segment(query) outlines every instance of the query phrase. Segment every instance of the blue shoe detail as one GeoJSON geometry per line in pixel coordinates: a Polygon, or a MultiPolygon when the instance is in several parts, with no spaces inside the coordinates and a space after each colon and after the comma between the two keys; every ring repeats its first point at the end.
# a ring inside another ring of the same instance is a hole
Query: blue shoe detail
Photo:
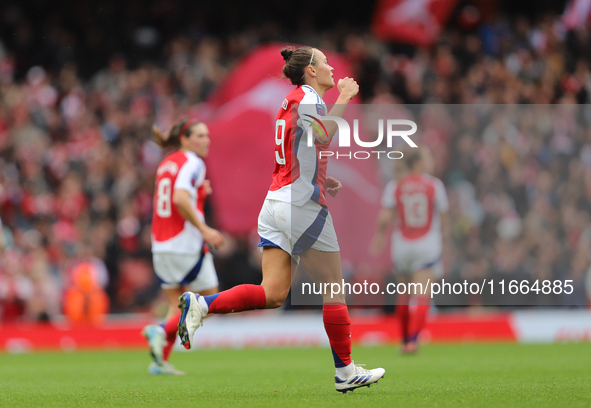
{"type": "Polygon", "coordinates": [[[148,373],[152,375],[185,375],[185,373],[175,368],[172,364],[164,361],[162,365],[152,362],[148,368],[148,373]]]}
{"type": "Polygon", "coordinates": [[[179,325],[185,323],[186,318],[187,314],[190,304],[191,300],[190,301],[190,296],[187,292],[180,296],[181,303],[178,308],[181,308],[181,316],[179,321],[179,325]]]}
{"type": "Polygon", "coordinates": [[[188,332],[186,326],[186,319],[190,304],[191,301],[189,293],[185,292],[179,298],[180,301],[179,308],[181,312],[181,316],[179,320],[178,327],[178,333],[182,343],[184,347],[188,349],[187,345],[189,341],[188,336],[188,332]]]}
{"type": "Polygon", "coordinates": [[[359,377],[360,376],[358,376],[354,377],[350,382],[349,380],[348,384],[351,384],[355,382],[359,377]]]}
{"type": "Polygon", "coordinates": [[[162,367],[154,363],[155,364],[150,364],[148,368],[148,373],[154,375],[158,375],[163,373],[162,367]]]}
{"type": "Polygon", "coordinates": [[[334,377],[335,379],[335,383],[339,383],[339,384],[347,382],[345,381],[347,380],[342,380],[336,376],[334,377]]]}

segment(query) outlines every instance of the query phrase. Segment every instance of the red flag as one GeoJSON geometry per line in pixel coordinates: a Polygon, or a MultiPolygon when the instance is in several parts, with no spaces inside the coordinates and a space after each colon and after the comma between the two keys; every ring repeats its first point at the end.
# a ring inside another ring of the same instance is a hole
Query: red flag
{"type": "Polygon", "coordinates": [[[382,40],[413,44],[419,46],[430,46],[436,41],[443,27],[446,23],[458,0],[380,0],[376,7],[372,29],[375,35],[382,40]]]}

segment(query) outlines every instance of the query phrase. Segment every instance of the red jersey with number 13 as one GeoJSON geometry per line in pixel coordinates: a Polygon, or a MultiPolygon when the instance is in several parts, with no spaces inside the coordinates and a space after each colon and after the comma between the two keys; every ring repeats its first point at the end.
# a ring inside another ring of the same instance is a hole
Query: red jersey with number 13
{"type": "Polygon", "coordinates": [[[432,234],[441,237],[441,229],[440,214],[448,211],[448,201],[443,183],[438,179],[425,173],[415,174],[411,173],[402,177],[394,191],[393,200],[386,197],[382,201],[383,207],[398,208],[399,230],[403,237],[409,240],[416,240],[432,234]]]}

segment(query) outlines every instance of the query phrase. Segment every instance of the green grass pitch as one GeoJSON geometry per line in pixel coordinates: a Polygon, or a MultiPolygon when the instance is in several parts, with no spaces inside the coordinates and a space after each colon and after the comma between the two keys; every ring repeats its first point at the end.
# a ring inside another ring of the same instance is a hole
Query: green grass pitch
{"type": "Polygon", "coordinates": [[[591,343],[576,344],[532,345],[501,344],[485,345],[426,345],[416,356],[400,356],[397,347],[354,347],[354,358],[359,363],[366,363],[368,368],[383,366],[387,374],[378,384],[343,395],[334,391],[332,359],[329,349],[216,350],[174,353],[170,361],[188,374],[182,377],[147,375],[148,351],[87,352],[69,353],[39,353],[16,355],[0,354],[0,407],[83,407],[102,406],[211,407],[388,407],[591,407],[591,343]]]}

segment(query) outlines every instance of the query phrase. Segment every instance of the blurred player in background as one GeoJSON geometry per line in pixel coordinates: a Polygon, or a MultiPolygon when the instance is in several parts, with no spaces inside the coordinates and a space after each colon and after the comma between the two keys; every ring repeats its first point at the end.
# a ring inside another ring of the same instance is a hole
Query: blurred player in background
{"type": "MultiPolygon", "coordinates": [[[[333,121],[320,121],[327,133],[321,133],[314,127],[314,143],[308,147],[306,133],[310,117],[305,115],[326,116],[327,108],[322,99],[326,91],[334,86],[333,69],[322,52],[309,46],[297,49],[283,49],[281,53],[285,62],[283,73],[297,87],[285,98],[277,116],[275,134],[275,166],[272,183],[259,216],[258,229],[261,238],[263,279],[261,285],[240,285],[215,295],[205,296],[187,292],[181,298],[182,317],[179,326],[179,334],[186,349],[191,347],[195,330],[202,325],[202,318],[209,313],[229,313],[255,309],[276,308],[282,305],[290,290],[292,269],[300,259],[317,283],[342,283],[340,251],[331,216],[327,209],[325,193],[335,197],[342,186],[336,179],[326,176],[327,158],[319,158],[319,152],[327,149],[338,127],[333,121]]],[[[344,293],[334,297],[324,294],[323,320],[332,350],[336,370],[335,383],[337,391],[344,392],[375,383],[385,374],[382,368],[367,370],[351,361],[350,321],[344,293]]],[[[358,93],[359,87],[353,79],[345,78],[338,81],[339,98],[328,115],[342,117],[349,101],[358,93]]]]}
{"type": "MultiPolygon", "coordinates": [[[[428,149],[414,148],[405,153],[402,161],[409,171],[388,183],[385,187],[381,203],[382,208],[378,217],[377,233],[372,240],[370,250],[376,254],[382,252],[386,242],[385,235],[389,226],[395,221],[395,229],[392,235],[391,254],[399,282],[406,283],[419,283],[425,285],[441,277],[443,273],[441,259],[443,247],[443,237],[442,226],[447,224],[448,201],[444,184],[438,179],[428,174],[432,169],[433,160],[428,149]]],[[[404,294],[398,294],[396,312],[400,318],[403,341],[402,352],[410,354],[417,352],[417,342],[420,332],[424,326],[431,305],[430,292],[423,294],[404,294]]]]}
{"type": "Polygon", "coordinates": [[[204,123],[194,120],[181,120],[173,125],[169,132],[164,134],[156,127],[152,129],[157,144],[163,148],[177,148],[165,157],[157,168],[152,223],[152,249],[154,269],[166,296],[169,306],[165,325],[147,325],[141,332],[149,342],[153,360],[148,370],[152,374],[184,374],[169,363],[168,359],[176,339],[180,314],[177,308],[178,298],[187,290],[197,291],[208,296],[218,292],[218,281],[211,254],[206,246],[206,242],[215,248],[223,244],[224,240],[220,232],[207,226],[204,220],[203,210],[206,197],[211,191],[210,183],[205,178],[206,169],[202,158],[207,157],[210,141],[208,128],[204,123]]]}

